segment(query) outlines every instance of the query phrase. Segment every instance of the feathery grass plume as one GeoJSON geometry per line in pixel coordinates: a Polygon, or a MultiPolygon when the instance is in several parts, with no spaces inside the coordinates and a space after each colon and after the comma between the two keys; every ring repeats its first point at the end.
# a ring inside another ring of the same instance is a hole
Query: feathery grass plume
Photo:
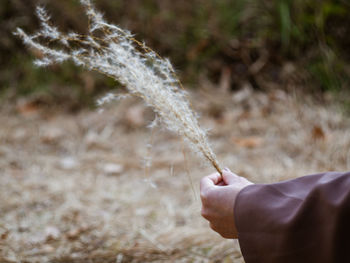
{"type": "MultiPolygon", "coordinates": [[[[67,60],[72,60],[76,65],[100,72],[115,79],[125,86],[130,94],[140,97],[145,101],[147,105],[151,106],[169,130],[174,132],[183,137],[189,142],[193,150],[202,154],[216,169],[221,175],[221,170],[217,160],[208,142],[205,131],[199,127],[197,117],[190,106],[186,94],[181,85],[169,60],[162,58],[143,43],[136,40],[130,32],[108,23],[104,19],[102,14],[96,11],[90,0],[81,0],[89,20],[89,33],[85,35],[74,33],[63,33],[51,24],[49,16],[43,7],[37,7],[37,15],[41,23],[41,30],[33,35],[26,34],[22,29],[18,28],[15,34],[21,38],[27,46],[38,50],[42,53],[42,57],[34,62],[36,66],[47,66],[54,63],[61,63],[67,60]]],[[[111,100],[114,95],[108,94],[100,103],[111,100]]]]}

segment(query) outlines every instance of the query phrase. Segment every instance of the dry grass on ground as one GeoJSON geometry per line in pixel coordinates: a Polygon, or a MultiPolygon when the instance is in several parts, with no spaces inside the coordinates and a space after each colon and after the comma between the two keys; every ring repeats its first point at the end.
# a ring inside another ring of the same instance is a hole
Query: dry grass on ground
{"type": "MultiPolygon", "coordinates": [[[[3,108],[0,118],[0,262],[243,262],[237,242],[224,240],[209,229],[207,224],[200,216],[200,202],[198,198],[198,184],[201,177],[213,171],[212,167],[203,167],[198,159],[185,150],[183,143],[173,136],[159,129],[151,132],[144,127],[153,115],[137,101],[127,100],[100,113],[87,111],[74,115],[47,111],[30,105],[19,105],[17,114],[3,108]],[[153,164],[149,172],[143,169],[144,157],[152,157],[153,164]],[[152,141],[152,148],[146,147],[152,141]]],[[[237,173],[257,182],[272,182],[321,171],[350,169],[350,145],[349,120],[340,114],[334,106],[306,102],[281,92],[272,92],[268,94],[254,93],[247,89],[231,94],[222,94],[208,90],[193,94],[194,107],[201,112],[203,126],[211,129],[210,139],[220,161],[237,173]]]]}

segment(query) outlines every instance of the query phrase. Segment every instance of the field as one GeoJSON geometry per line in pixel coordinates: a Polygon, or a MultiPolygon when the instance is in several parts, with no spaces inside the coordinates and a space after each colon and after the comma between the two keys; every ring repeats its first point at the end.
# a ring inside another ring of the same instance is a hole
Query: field
{"type": "MultiPolygon", "coordinates": [[[[0,117],[0,262],[214,262],[243,262],[237,242],[224,239],[210,230],[206,221],[201,218],[198,188],[200,178],[212,172],[214,168],[206,166],[198,157],[192,155],[181,140],[159,127],[152,130],[145,127],[154,118],[153,113],[138,100],[130,99],[111,105],[102,112],[85,110],[72,114],[59,109],[52,109],[28,99],[14,105],[2,105],[0,117]],[[143,165],[151,160],[153,164],[148,168],[143,165]]],[[[210,140],[220,162],[238,174],[258,183],[269,183],[322,171],[350,169],[350,126],[349,117],[343,114],[339,105],[328,97],[316,100],[297,94],[288,94],[279,90],[262,93],[247,88],[231,93],[208,87],[195,90],[191,95],[194,108],[201,113],[201,126],[210,129],[210,140]]]]}

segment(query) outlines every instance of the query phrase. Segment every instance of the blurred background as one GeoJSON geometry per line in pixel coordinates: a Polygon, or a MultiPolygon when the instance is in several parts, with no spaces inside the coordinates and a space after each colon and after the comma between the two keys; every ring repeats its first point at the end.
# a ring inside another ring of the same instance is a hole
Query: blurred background
{"type": "MultiPolygon", "coordinates": [[[[329,92],[344,92],[349,88],[350,64],[350,3],[345,0],[260,0],[217,0],[172,1],[168,0],[137,0],[119,1],[97,0],[96,7],[103,12],[108,20],[132,31],[138,39],[143,40],[164,57],[170,58],[184,84],[188,87],[196,89],[209,82],[224,89],[236,90],[246,85],[259,90],[277,88],[289,91],[295,89],[316,93],[329,92]]],[[[94,73],[87,72],[70,64],[44,69],[36,69],[32,63],[34,55],[11,34],[18,26],[29,32],[34,32],[38,27],[38,22],[34,14],[35,6],[41,4],[45,6],[62,31],[74,30],[85,32],[87,23],[78,0],[55,1],[43,0],[5,0],[0,7],[0,58],[1,62],[0,81],[0,99],[10,99],[29,96],[45,103],[60,103],[64,101],[67,107],[74,110],[91,105],[96,95],[118,87],[114,81],[94,73]]]]}
{"type": "MultiPolygon", "coordinates": [[[[86,33],[87,19],[78,0],[1,0],[0,11],[0,262],[9,263],[25,262],[86,263],[161,262],[244,263],[237,241],[227,240],[210,230],[207,223],[200,215],[199,180],[215,169],[204,165],[205,161],[192,155],[181,139],[159,127],[147,129],[155,114],[138,99],[128,98],[109,105],[102,109],[96,109],[96,99],[111,91],[117,91],[121,88],[117,82],[100,74],[77,67],[69,62],[44,68],[33,67],[33,60],[41,54],[27,48],[11,33],[19,26],[31,35],[40,27],[34,11],[37,4],[44,5],[60,30],[86,33]]],[[[200,124],[209,131],[209,139],[221,165],[256,183],[270,183],[318,172],[350,170],[350,4],[347,0],[94,0],[98,10],[104,13],[107,20],[129,30],[162,56],[170,59],[189,94],[193,107],[200,115],[200,124]]]]}

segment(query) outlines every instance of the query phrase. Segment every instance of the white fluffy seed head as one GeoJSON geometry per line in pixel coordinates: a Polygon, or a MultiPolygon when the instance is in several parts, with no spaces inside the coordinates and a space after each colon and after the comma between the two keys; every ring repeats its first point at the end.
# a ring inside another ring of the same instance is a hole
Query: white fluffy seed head
{"type": "MultiPolygon", "coordinates": [[[[168,59],[163,59],[144,44],[135,40],[130,32],[105,22],[102,15],[96,11],[89,0],[81,0],[90,21],[89,35],[85,36],[74,33],[64,34],[49,23],[50,17],[42,7],[37,7],[37,14],[41,22],[41,30],[34,35],[30,36],[18,28],[15,34],[22,38],[25,44],[42,52],[43,58],[34,62],[38,66],[45,66],[55,63],[61,63],[70,58],[76,65],[85,67],[91,70],[96,70],[117,80],[127,88],[130,94],[140,97],[156,112],[160,120],[170,130],[185,138],[190,144],[193,151],[201,154],[207,160],[221,173],[219,166],[215,156],[208,142],[205,131],[200,128],[195,114],[189,104],[186,93],[182,88],[181,84],[175,75],[175,71],[168,59]],[[43,43],[54,43],[63,45],[62,49],[55,47],[43,43]],[[99,37],[94,36],[95,30],[99,30],[99,37]],[[39,42],[42,38],[47,41],[39,42]],[[76,46],[80,48],[71,48],[76,46]]],[[[101,105],[115,98],[115,94],[108,94],[96,103],[101,105]]]]}

